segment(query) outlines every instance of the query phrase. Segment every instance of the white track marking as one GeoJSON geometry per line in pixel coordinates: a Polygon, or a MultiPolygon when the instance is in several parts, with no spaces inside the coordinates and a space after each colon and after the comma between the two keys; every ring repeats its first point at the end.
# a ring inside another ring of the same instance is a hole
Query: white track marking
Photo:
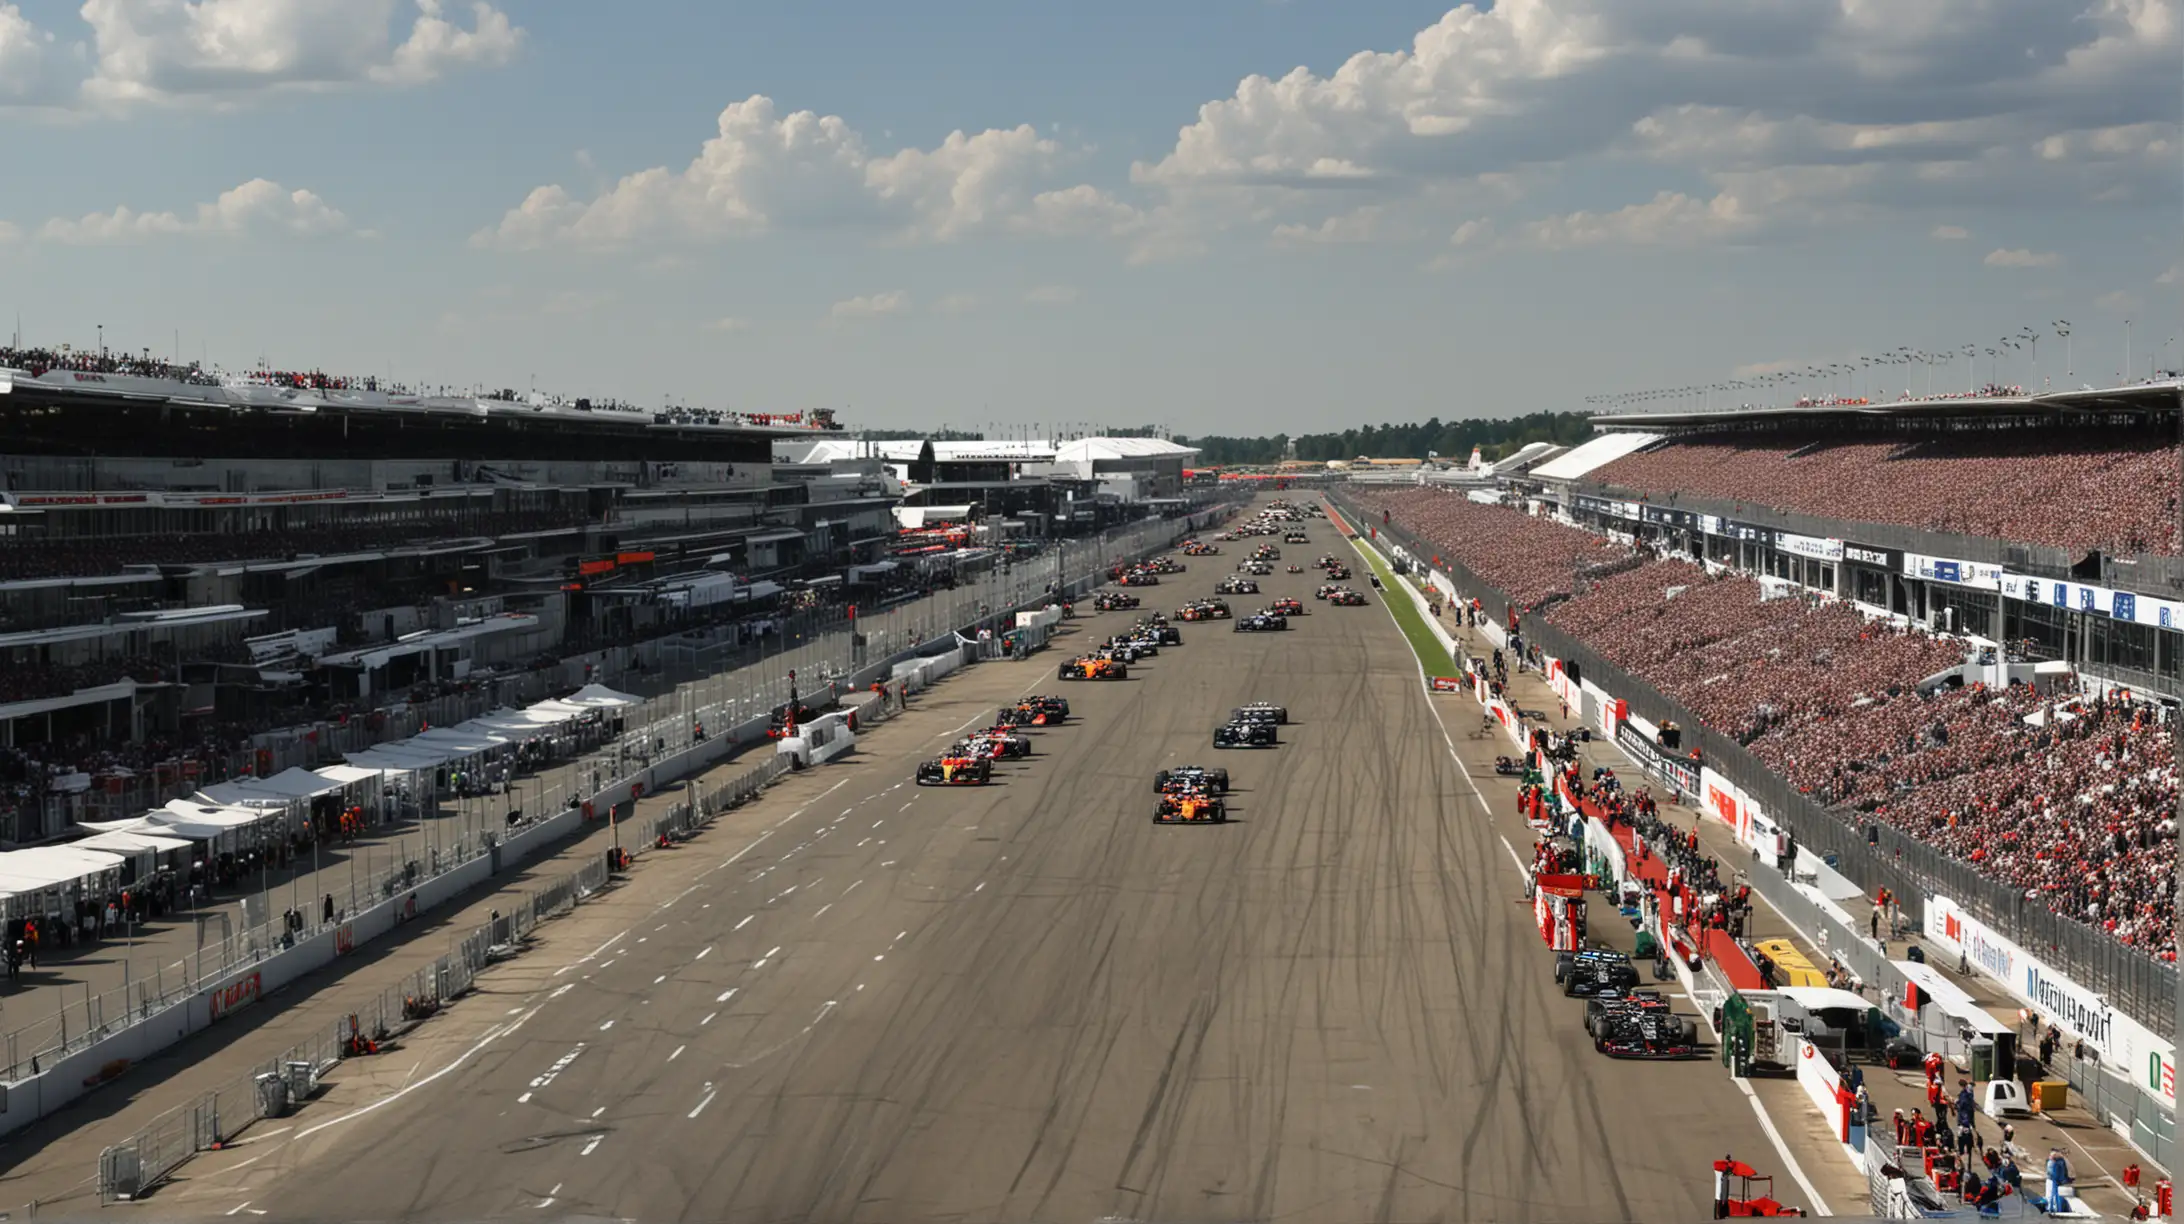
{"type": "Polygon", "coordinates": [[[709,1089],[705,1095],[687,1115],[688,1119],[696,1119],[699,1115],[715,1098],[717,1094],[717,1089],[709,1089]]]}
{"type": "MultiPolygon", "coordinates": [[[[1759,1099],[1743,1079],[1732,1079],[1751,1103],[1763,1129],[1793,1179],[1807,1195],[1817,1216],[1833,1215],[1824,1199],[1810,1181],[1759,1099]]],[[[1434,718],[1457,772],[1481,803],[1482,809],[1490,815],[1492,810],[1458,753],[1437,705],[1429,694],[1430,679],[1425,670],[1423,660],[1416,660],[1421,686],[1418,691],[1434,718]]],[[[1381,605],[1409,650],[1409,640],[1388,601],[1384,599],[1381,605]]],[[[1365,553],[1369,547],[1353,536],[1349,541],[1355,551],[1365,553]]],[[[1701,1016],[1710,1026],[1712,1018],[1701,1016]]],[[[1407,594],[1390,590],[1390,594],[1407,594]]],[[[1517,857],[1511,846],[1512,859],[1517,857]]]]}
{"type": "Polygon", "coordinates": [[[589,1156],[600,1146],[605,1136],[595,1134],[589,1139],[579,1155],[589,1156]]]}

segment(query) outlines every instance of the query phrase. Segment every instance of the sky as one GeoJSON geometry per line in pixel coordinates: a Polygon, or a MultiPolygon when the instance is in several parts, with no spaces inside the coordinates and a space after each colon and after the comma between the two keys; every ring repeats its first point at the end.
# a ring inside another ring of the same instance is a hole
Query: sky
{"type": "MultiPolygon", "coordinates": [[[[2184,0],[1506,0],[1484,7],[1383,0],[1107,0],[1103,4],[490,0],[0,0],[0,335],[51,346],[107,345],[254,366],[766,411],[835,406],[850,427],[960,427],[1020,435],[1153,423],[1181,433],[1323,432],[1357,424],[1587,409],[1601,396],[1724,384],[1907,350],[1978,355],[1835,380],[1839,393],[2095,383],[2184,363],[2184,269],[2179,262],[2184,0]]],[[[1809,383],[1705,393],[1749,401],[1826,388],[1809,383]]]]}

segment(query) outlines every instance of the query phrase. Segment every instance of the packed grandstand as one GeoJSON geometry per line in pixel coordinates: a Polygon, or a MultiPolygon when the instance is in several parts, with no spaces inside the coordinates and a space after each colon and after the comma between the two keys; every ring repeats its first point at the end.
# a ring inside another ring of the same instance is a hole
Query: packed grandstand
{"type": "MultiPolygon", "coordinates": [[[[1922,682],[1975,656],[1975,643],[1871,615],[1848,602],[1809,593],[1784,598],[1755,578],[1611,542],[1591,531],[1437,488],[1359,490],[1356,499],[1509,596],[1517,611],[1543,618],[1746,746],[1773,770],[1822,803],[1872,815],[1972,865],[2059,914],[2100,928],[2121,942],[2173,961],[2177,773],[2171,727],[2158,706],[2069,680],[2043,694],[2023,685],[1996,690],[1975,683],[1922,689],[1922,682]]],[[[1723,463],[1704,479],[1719,488],[1751,479],[1795,448],[1783,444],[1763,451],[1751,468],[1723,463]]],[[[1891,511],[1915,521],[1917,493],[1863,503],[1868,519],[1891,511]]],[[[1693,446],[1670,446],[1670,458],[1635,465],[1639,472],[1690,471],[1693,446]]],[[[2017,494],[2013,503],[2028,523],[2053,523],[2046,510],[2017,494]]],[[[2134,441],[2098,454],[2113,462],[2135,461],[2142,449],[2134,441]]],[[[1978,487],[1990,470],[1973,460],[1968,486],[1952,472],[1946,488],[1978,487]]],[[[2067,452],[2045,468],[2047,476],[2085,469],[2067,452]]],[[[2018,476],[2041,469],[2038,459],[2020,450],[2018,476]]],[[[2169,451],[2166,487],[2175,488],[2175,452],[2169,451]]]]}

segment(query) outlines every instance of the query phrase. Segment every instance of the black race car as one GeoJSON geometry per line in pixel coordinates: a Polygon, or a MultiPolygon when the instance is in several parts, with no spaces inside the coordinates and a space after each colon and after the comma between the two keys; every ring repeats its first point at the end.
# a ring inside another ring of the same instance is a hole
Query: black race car
{"type": "Polygon", "coordinates": [[[1239,571],[1256,576],[1269,576],[1273,571],[1272,564],[1261,561],[1252,561],[1239,566],[1239,571]]]}
{"type": "Polygon", "coordinates": [[[1286,618],[1261,614],[1255,614],[1251,616],[1239,618],[1234,622],[1234,632],[1257,632],[1286,630],[1289,626],[1286,618]]]}
{"type": "Polygon", "coordinates": [[[1140,606],[1140,597],[1133,594],[1121,593],[1103,593],[1095,598],[1093,605],[1095,611],[1134,610],[1140,606]]]}
{"type": "Polygon", "coordinates": [[[1358,607],[1366,606],[1368,602],[1367,597],[1361,592],[1346,588],[1330,593],[1327,599],[1330,604],[1335,606],[1358,607]]]}
{"type": "Polygon", "coordinates": [[[986,731],[978,732],[954,744],[946,755],[986,756],[998,759],[1023,759],[1031,755],[1032,745],[1028,738],[1010,733],[1009,728],[997,727],[986,731]]]}
{"type": "Polygon", "coordinates": [[[1284,544],[1304,544],[1309,543],[1309,538],[1306,533],[1299,531],[1293,531],[1284,535],[1284,544]]]}
{"type": "Polygon", "coordinates": [[[1256,582],[1248,578],[1233,576],[1225,579],[1216,586],[1216,593],[1224,595],[1249,594],[1259,594],[1259,587],[1256,582]]]}
{"type": "Polygon", "coordinates": [[[1661,1007],[1609,1010],[1589,1022],[1596,1050],[1613,1058],[1669,1060],[1688,1059],[1701,1057],[1695,1022],[1661,1007]]]}
{"type": "Polygon", "coordinates": [[[1345,581],[1350,579],[1352,575],[1349,567],[1338,564],[1327,569],[1327,577],[1339,581],[1345,581]]]}
{"type": "Polygon", "coordinates": [[[1218,749],[1270,747],[1278,746],[1277,729],[1273,723],[1260,721],[1231,721],[1216,728],[1213,734],[1213,746],[1218,749]]]}
{"type": "Polygon", "coordinates": [[[1070,706],[1066,697],[1034,694],[1019,699],[1019,705],[1031,705],[1046,716],[1046,722],[1050,724],[1067,719],[1070,713],[1070,706]]]}
{"type": "Polygon", "coordinates": [[[1229,775],[1226,768],[1209,768],[1193,764],[1156,772],[1154,780],[1156,793],[1164,793],[1172,786],[1194,786],[1206,788],[1218,794],[1225,794],[1229,788],[1229,775]]]}
{"type": "Polygon", "coordinates": [[[1624,953],[1606,949],[1590,949],[1585,951],[1557,953],[1554,977],[1568,997],[1621,997],[1638,988],[1640,980],[1639,972],[1624,953]]]}
{"type": "Polygon", "coordinates": [[[1239,721],[1269,722],[1276,724],[1285,724],[1289,721],[1286,707],[1266,702],[1254,702],[1232,710],[1232,720],[1239,721]]]}
{"type": "Polygon", "coordinates": [[[1179,629],[1166,623],[1164,619],[1156,623],[1148,622],[1139,624],[1136,631],[1138,637],[1150,640],[1162,646],[1181,646],[1182,636],[1179,629]]]}

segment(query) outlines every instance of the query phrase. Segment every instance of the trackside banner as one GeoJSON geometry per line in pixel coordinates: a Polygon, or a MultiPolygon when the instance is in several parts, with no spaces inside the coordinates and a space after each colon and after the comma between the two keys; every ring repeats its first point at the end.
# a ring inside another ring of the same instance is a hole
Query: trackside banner
{"type": "Polygon", "coordinates": [[[2000,982],[2009,992],[2051,1024],[2096,1048],[2106,1064],[2124,1072],[2140,1087],[2171,1106],[2175,1101],[2175,1047],[2108,1003],[2101,996],[2052,969],[1959,908],[1949,898],[1936,896],[1925,902],[1926,936],[1945,951],[1959,952],[1978,971],[2000,982]]]}
{"type": "Polygon", "coordinates": [[[1615,731],[1617,743],[1639,761],[1645,770],[1657,773],[1687,795],[1698,795],[1700,786],[1700,767],[1686,759],[1668,755],[1626,720],[1618,722],[1615,731]]]}

